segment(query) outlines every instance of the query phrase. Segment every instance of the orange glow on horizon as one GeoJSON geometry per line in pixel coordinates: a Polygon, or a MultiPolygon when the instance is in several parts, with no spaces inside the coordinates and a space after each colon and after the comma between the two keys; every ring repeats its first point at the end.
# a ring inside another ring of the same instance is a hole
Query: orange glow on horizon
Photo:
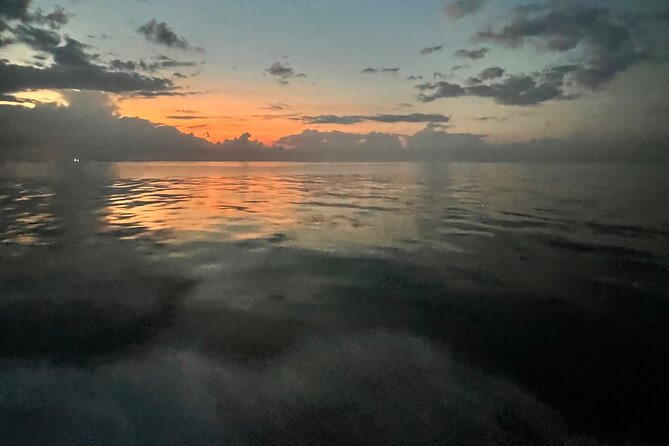
{"type": "MultiPolygon", "coordinates": [[[[219,106],[223,100],[219,97],[210,97],[204,98],[162,97],[151,99],[126,99],[119,101],[119,113],[126,117],[138,117],[156,123],[172,126],[187,134],[191,134],[214,143],[236,138],[247,132],[251,134],[251,139],[270,146],[282,137],[301,133],[308,128],[324,132],[335,131],[364,134],[372,132],[380,132],[412,135],[425,127],[425,123],[397,123],[387,124],[376,122],[364,122],[353,125],[325,125],[305,124],[294,110],[271,111],[264,108],[267,104],[225,100],[226,107],[219,106]],[[234,110],[234,113],[227,113],[220,110],[234,110]]],[[[318,115],[317,110],[312,115],[318,115]]]]}

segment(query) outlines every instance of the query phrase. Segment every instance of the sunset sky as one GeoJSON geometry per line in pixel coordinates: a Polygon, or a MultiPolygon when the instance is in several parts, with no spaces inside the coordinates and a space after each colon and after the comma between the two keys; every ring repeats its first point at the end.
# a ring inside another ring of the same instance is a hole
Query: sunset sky
{"type": "Polygon", "coordinates": [[[453,133],[466,133],[484,137],[487,142],[518,142],[543,138],[560,138],[585,133],[616,139],[619,133],[666,138],[664,122],[667,115],[667,9],[665,1],[567,1],[433,0],[406,1],[394,0],[332,1],[320,0],[130,1],[80,0],[6,0],[0,1],[0,93],[6,105],[24,98],[67,103],[60,92],[68,89],[107,91],[119,114],[165,124],[214,142],[235,138],[247,132],[266,145],[306,129],[360,133],[378,132],[411,135],[429,126],[453,133]]]}

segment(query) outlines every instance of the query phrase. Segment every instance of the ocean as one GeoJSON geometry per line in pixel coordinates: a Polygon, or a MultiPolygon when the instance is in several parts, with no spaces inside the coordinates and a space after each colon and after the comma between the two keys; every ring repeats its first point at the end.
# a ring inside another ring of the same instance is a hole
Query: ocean
{"type": "Polygon", "coordinates": [[[299,444],[305,442],[411,444],[593,444],[597,441],[636,441],[661,444],[666,438],[669,365],[669,177],[665,166],[620,164],[352,163],[144,163],[5,164],[0,169],[0,421],[0,431],[9,444],[38,444],[43,434],[70,444],[187,444],[299,444]]]}

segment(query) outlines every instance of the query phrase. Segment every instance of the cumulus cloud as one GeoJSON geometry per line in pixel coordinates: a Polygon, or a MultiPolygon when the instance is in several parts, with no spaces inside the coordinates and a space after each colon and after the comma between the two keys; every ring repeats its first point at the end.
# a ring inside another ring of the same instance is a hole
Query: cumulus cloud
{"type": "Polygon", "coordinates": [[[332,115],[310,116],[301,117],[306,124],[342,124],[346,125],[355,124],[367,121],[390,123],[406,122],[417,123],[434,122],[443,123],[448,122],[449,117],[439,114],[432,114],[415,113],[403,115],[384,114],[372,115],[332,115]]]}
{"type": "MultiPolygon", "coordinates": [[[[13,63],[6,59],[0,60],[0,92],[9,93],[32,89],[75,89],[104,91],[118,93],[126,93],[144,91],[156,94],[169,92],[176,87],[171,80],[166,78],[145,76],[138,73],[121,72],[121,70],[130,71],[137,68],[137,64],[116,59],[107,66],[101,62],[99,54],[93,52],[91,46],[70,37],[63,38],[55,31],[34,26],[34,21],[24,21],[12,28],[13,38],[11,43],[24,43],[40,53],[36,55],[37,61],[30,65],[13,63]],[[49,55],[53,62],[47,66],[49,55]]],[[[163,66],[182,66],[167,58],[157,62],[163,66]]]]}
{"type": "Polygon", "coordinates": [[[297,79],[306,77],[306,73],[299,73],[294,70],[288,63],[276,62],[264,71],[274,78],[279,84],[284,85],[289,84],[291,79],[297,79]]]}
{"type": "MultiPolygon", "coordinates": [[[[554,2],[549,5],[538,7],[520,7],[515,9],[509,21],[504,25],[479,32],[476,37],[477,41],[490,42],[510,48],[517,48],[526,43],[533,43],[541,51],[556,53],[570,52],[572,60],[576,61],[570,77],[578,85],[588,88],[595,88],[611,80],[618,74],[643,60],[646,56],[645,51],[635,39],[632,27],[626,24],[622,16],[609,9],[573,3],[554,2]]],[[[649,20],[638,20],[642,24],[649,20]]]]}
{"type": "Polygon", "coordinates": [[[159,45],[165,46],[169,48],[174,48],[184,50],[194,50],[198,52],[203,52],[203,48],[199,47],[193,47],[185,38],[178,35],[164,22],[157,22],[154,18],[137,29],[137,32],[144,36],[149,42],[159,45]]]}
{"type": "Polygon", "coordinates": [[[446,17],[452,20],[458,20],[466,16],[478,13],[489,0],[459,0],[447,5],[444,9],[444,13],[446,17]]]}
{"type": "Polygon", "coordinates": [[[440,98],[467,96],[472,96],[492,98],[500,104],[521,106],[536,105],[543,102],[556,99],[568,100],[574,98],[564,94],[559,84],[548,82],[539,82],[531,76],[509,76],[497,82],[487,84],[483,84],[481,80],[477,79],[468,86],[464,87],[444,81],[433,83],[422,84],[416,87],[421,91],[417,98],[423,102],[430,102],[440,98]]]}
{"type": "Polygon", "coordinates": [[[460,49],[454,52],[454,55],[461,58],[465,58],[469,59],[474,60],[482,59],[490,50],[484,46],[480,48],[474,49],[467,50],[469,49],[460,49]]]}

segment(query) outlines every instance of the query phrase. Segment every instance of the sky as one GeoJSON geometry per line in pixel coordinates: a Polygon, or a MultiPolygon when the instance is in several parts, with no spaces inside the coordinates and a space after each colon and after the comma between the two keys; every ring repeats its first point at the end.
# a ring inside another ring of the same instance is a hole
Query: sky
{"type": "MultiPolygon", "coordinates": [[[[133,118],[178,129],[210,143],[257,142],[268,149],[306,135],[357,135],[361,145],[373,134],[395,135],[395,142],[406,147],[406,139],[422,133],[467,135],[491,145],[525,144],[532,141],[569,140],[636,143],[669,141],[665,122],[669,114],[667,31],[669,9],[664,1],[582,1],[420,0],[413,2],[394,0],[335,1],[331,0],[199,0],[187,2],[172,0],[129,0],[120,4],[101,0],[0,0],[0,114],[8,125],[21,126],[28,134],[36,125],[35,116],[14,108],[25,107],[54,115],[51,123],[61,120],[66,108],[97,101],[113,119],[133,118]]],[[[0,142],[6,145],[29,140],[14,128],[15,135],[0,142]]],[[[82,128],[90,113],[82,109],[82,128]]]]}

